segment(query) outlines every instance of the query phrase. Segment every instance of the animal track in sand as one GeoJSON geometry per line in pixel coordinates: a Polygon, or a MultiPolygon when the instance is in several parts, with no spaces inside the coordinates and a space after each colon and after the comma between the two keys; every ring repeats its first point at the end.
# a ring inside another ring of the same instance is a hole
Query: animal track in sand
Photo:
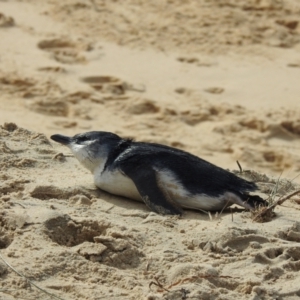
{"type": "Polygon", "coordinates": [[[160,107],[158,105],[155,101],[142,98],[136,98],[127,105],[127,112],[130,114],[136,115],[147,114],[154,114],[159,112],[160,111],[160,107]]]}
{"type": "Polygon", "coordinates": [[[47,220],[44,224],[45,228],[44,231],[51,239],[55,243],[69,247],[75,246],[80,244],[84,242],[94,242],[93,238],[101,234],[109,227],[109,223],[103,221],[101,222],[93,221],[89,220],[82,222],[76,222],[71,219],[67,214],[62,216],[56,216],[47,220]]]}
{"type": "Polygon", "coordinates": [[[6,215],[6,212],[1,212],[0,215],[0,227],[1,225],[0,232],[0,249],[4,249],[6,248],[12,243],[14,234],[13,233],[13,229],[11,228],[9,228],[9,221],[6,215]]]}
{"type": "Polygon", "coordinates": [[[275,265],[285,270],[290,271],[299,271],[300,269],[300,247],[294,246],[284,246],[280,247],[274,247],[265,249],[261,252],[256,254],[254,258],[254,262],[257,263],[271,265],[275,265]]]}
{"type": "Polygon", "coordinates": [[[1,197],[10,193],[15,192],[24,191],[25,187],[25,183],[26,184],[30,182],[30,180],[23,179],[17,180],[19,179],[5,179],[0,177],[1,180],[0,185],[0,197],[1,197]]]}
{"type": "Polygon", "coordinates": [[[88,260],[101,263],[118,268],[123,269],[137,267],[140,263],[140,257],[145,255],[138,249],[137,243],[141,243],[140,238],[138,237],[134,237],[132,232],[126,233],[124,228],[120,228],[120,230],[115,226],[106,221],[87,220],[79,221],[72,220],[68,215],[64,215],[48,219],[44,224],[44,233],[54,242],[60,245],[70,247],[77,253],[88,260]]]}
{"type": "Polygon", "coordinates": [[[289,132],[291,133],[299,136],[300,134],[300,121],[299,119],[297,120],[290,120],[281,122],[281,126],[289,132]]]}
{"type": "Polygon", "coordinates": [[[91,195],[85,189],[81,188],[71,187],[73,188],[65,188],[63,189],[56,186],[44,186],[38,185],[34,187],[34,188],[30,193],[31,197],[36,198],[41,200],[56,199],[68,199],[74,196],[79,195],[83,195],[91,199],[91,195]]]}
{"type": "Polygon", "coordinates": [[[219,94],[223,93],[225,89],[221,87],[207,87],[209,88],[205,88],[204,91],[208,93],[215,94],[219,94]]]}
{"type": "Polygon", "coordinates": [[[69,106],[66,102],[56,99],[50,99],[52,100],[46,99],[48,100],[37,100],[29,101],[27,102],[27,106],[32,110],[39,113],[47,115],[60,116],[68,116],[69,112],[69,106]]]}
{"type": "Polygon", "coordinates": [[[263,244],[269,242],[269,241],[270,240],[263,236],[253,234],[249,235],[241,236],[227,240],[222,246],[225,248],[228,247],[233,250],[237,252],[242,252],[248,248],[249,247],[256,249],[254,248],[260,248],[262,243],[263,244]]]}
{"type": "MultiPolygon", "coordinates": [[[[173,1],[164,5],[159,1],[142,2],[133,0],[124,3],[119,1],[106,3],[101,1],[83,2],[70,5],[59,2],[55,3],[49,13],[72,29],[77,28],[83,34],[87,33],[91,36],[105,39],[118,44],[141,49],[150,47],[164,51],[173,51],[177,53],[215,53],[224,54],[234,50],[245,54],[245,46],[260,45],[289,48],[299,44],[299,27],[298,22],[299,8],[296,1],[279,1],[271,0],[257,1],[253,0],[241,1],[226,0],[218,1],[191,1],[187,2],[173,1]]],[[[197,64],[197,58],[192,56],[178,58],[183,62],[197,64]]],[[[251,46],[248,51],[254,52],[251,46]]]]}
{"type": "MultiPolygon", "coordinates": [[[[40,91],[40,93],[35,95],[31,94],[29,98],[34,98],[32,99],[28,99],[25,104],[27,108],[41,114],[53,116],[72,117],[78,117],[82,119],[89,120],[93,118],[88,114],[91,110],[90,106],[86,106],[85,103],[81,103],[81,101],[88,100],[101,103],[101,99],[99,100],[96,98],[90,98],[91,94],[86,92],[80,91],[64,95],[63,96],[61,92],[55,93],[55,87],[53,87],[53,93],[50,89],[48,96],[43,97],[44,91],[40,91]]],[[[74,127],[74,123],[72,124],[73,121],[69,121],[63,120],[62,123],[65,123],[62,127],[74,127]],[[66,124],[69,123],[69,125],[66,124]]]]}
{"type": "Polygon", "coordinates": [[[11,27],[15,25],[15,22],[13,18],[9,16],[7,16],[0,12],[0,28],[7,27],[11,27]]]}
{"type": "Polygon", "coordinates": [[[225,253],[226,253],[230,256],[235,255],[235,253],[244,252],[245,250],[258,249],[262,247],[261,245],[270,242],[268,241],[270,240],[263,236],[252,234],[249,235],[232,237],[228,237],[228,238],[223,237],[223,241],[209,241],[205,243],[201,243],[200,246],[202,249],[208,252],[225,253]]]}
{"type": "Polygon", "coordinates": [[[57,84],[50,80],[44,81],[42,82],[31,79],[23,78],[14,74],[7,74],[6,76],[0,77],[0,89],[15,97],[16,95],[22,98],[25,107],[35,112],[47,115],[63,116],[67,116],[70,112],[70,106],[68,102],[64,99],[63,95],[64,93],[61,87],[57,84]]]}
{"type": "Polygon", "coordinates": [[[142,84],[138,85],[134,85],[124,81],[116,77],[110,76],[104,76],[101,75],[97,76],[89,76],[81,78],[81,81],[86,83],[88,84],[97,91],[98,91],[105,94],[111,94],[117,96],[124,95],[127,91],[144,92],[146,89],[142,84]]]}
{"type": "Polygon", "coordinates": [[[26,92],[36,84],[34,80],[26,78],[21,78],[18,76],[14,74],[4,74],[6,75],[0,77],[0,84],[1,90],[5,91],[11,94],[14,94],[20,92],[26,92]]]}
{"type": "Polygon", "coordinates": [[[279,231],[276,235],[276,237],[278,237],[284,240],[298,242],[300,242],[300,222],[295,222],[290,228],[283,230],[279,231]]]}
{"type": "Polygon", "coordinates": [[[279,172],[280,171],[285,170],[289,168],[293,165],[293,159],[297,158],[283,150],[277,150],[275,151],[264,145],[259,145],[255,147],[244,147],[239,155],[239,160],[248,163],[249,165],[255,163],[257,167],[268,168],[279,172]]]}
{"type": "Polygon", "coordinates": [[[208,252],[226,253],[230,256],[240,252],[243,252],[247,250],[256,249],[260,249],[262,246],[262,244],[269,243],[269,239],[261,235],[256,234],[256,230],[247,229],[231,228],[227,234],[220,236],[216,235],[215,237],[210,240],[206,241],[200,243],[200,248],[208,252]]]}
{"type": "Polygon", "coordinates": [[[178,61],[182,63],[193,64],[200,67],[210,67],[214,65],[216,65],[216,63],[212,62],[211,59],[200,59],[196,57],[181,57],[183,56],[179,57],[178,56],[177,61],[178,61]]]}
{"type": "Polygon", "coordinates": [[[0,166],[2,170],[13,168],[23,169],[25,168],[38,166],[45,167],[47,164],[47,159],[51,159],[51,156],[57,152],[49,148],[49,142],[45,135],[41,134],[37,134],[21,128],[19,128],[13,123],[5,123],[4,126],[0,126],[0,153],[3,154],[3,159],[1,159],[0,166]],[[26,138],[26,143],[19,143],[24,138],[26,138]]]}
{"type": "Polygon", "coordinates": [[[125,93],[126,89],[126,83],[120,79],[115,77],[109,76],[87,76],[89,77],[85,77],[81,78],[81,81],[86,83],[90,85],[94,89],[103,93],[108,93],[118,95],[122,95],[125,93]]]}
{"type": "Polygon", "coordinates": [[[49,67],[44,67],[38,68],[39,71],[46,72],[60,73],[63,74],[67,73],[67,70],[65,68],[58,66],[47,66],[49,67]]]}
{"type": "MultiPolygon", "coordinates": [[[[230,119],[231,121],[233,117],[237,117],[244,116],[247,110],[243,107],[238,105],[233,105],[226,103],[212,103],[208,101],[202,92],[198,90],[182,87],[178,87],[173,91],[180,95],[178,97],[184,96],[184,101],[180,106],[180,108],[177,114],[180,115],[182,121],[187,124],[193,126],[205,121],[217,121],[230,119]]],[[[208,91],[214,93],[222,93],[224,89],[220,88],[213,88],[208,91]]],[[[224,123],[220,128],[217,127],[213,130],[223,133],[224,123]]]]}
{"type": "Polygon", "coordinates": [[[74,42],[64,38],[58,38],[56,39],[42,40],[37,45],[39,49],[50,52],[52,54],[52,58],[61,63],[67,64],[82,63],[86,62],[86,58],[79,53],[83,50],[89,50],[90,46],[79,43],[74,42]]]}
{"type": "Polygon", "coordinates": [[[13,241],[15,237],[16,233],[16,230],[21,229],[26,224],[29,219],[27,214],[23,212],[13,212],[13,211],[9,209],[5,209],[0,211],[0,249],[3,249],[8,248],[13,241]]]}

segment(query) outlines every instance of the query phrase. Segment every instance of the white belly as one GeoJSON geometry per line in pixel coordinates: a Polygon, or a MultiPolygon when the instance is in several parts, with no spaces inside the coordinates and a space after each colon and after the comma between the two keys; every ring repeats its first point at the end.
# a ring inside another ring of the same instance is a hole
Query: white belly
{"type": "Polygon", "coordinates": [[[96,170],[94,174],[94,182],[97,187],[112,194],[123,196],[132,199],[140,201],[142,201],[141,197],[135,185],[131,179],[127,177],[117,170],[113,172],[107,171],[105,171],[102,173],[96,170]]]}
{"type": "MultiPolygon", "coordinates": [[[[170,198],[184,208],[203,210],[207,211],[210,210],[220,210],[227,206],[231,205],[233,203],[241,204],[237,202],[241,201],[238,197],[230,193],[226,193],[225,195],[218,197],[211,197],[204,194],[192,195],[182,186],[171,172],[157,172],[158,185],[168,199],[170,198]]],[[[112,194],[122,196],[139,201],[142,201],[141,197],[133,181],[129,178],[117,170],[113,172],[109,171],[105,171],[102,174],[100,168],[94,172],[94,182],[97,187],[112,194]]]]}

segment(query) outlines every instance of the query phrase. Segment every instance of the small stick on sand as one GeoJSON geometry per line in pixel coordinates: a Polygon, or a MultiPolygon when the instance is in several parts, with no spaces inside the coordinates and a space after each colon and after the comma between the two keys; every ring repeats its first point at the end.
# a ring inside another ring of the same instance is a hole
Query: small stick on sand
{"type": "Polygon", "coordinates": [[[243,171],[243,170],[238,160],[236,162],[239,168],[241,174],[243,171]]]}
{"type": "Polygon", "coordinates": [[[52,294],[45,290],[41,288],[31,281],[25,276],[19,272],[6,261],[0,253],[0,257],[7,266],[16,273],[20,276],[22,277],[32,285],[38,289],[46,294],[47,294],[52,297],[60,300],[64,300],[64,299],[57,296],[53,294],[52,294]]]}
{"type": "Polygon", "coordinates": [[[154,277],[154,278],[156,282],[152,281],[150,282],[149,287],[150,289],[152,285],[155,285],[164,290],[168,292],[169,292],[171,291],[167,289],[160,283],[158,278],[156,277],[154,277]]]}
{"type": "Polygon", "coordinates": [[[268,207],[262,209],[262,211],[255,216],[253,220],[254,221],[259,220],[257,219],[262,218],[272,211],[277,205],[281,205],[283,203],[287,200],[296,195],[300,193],[300,189],[294,191],[289,194],[282,197],[276,201],[268,207]]]}

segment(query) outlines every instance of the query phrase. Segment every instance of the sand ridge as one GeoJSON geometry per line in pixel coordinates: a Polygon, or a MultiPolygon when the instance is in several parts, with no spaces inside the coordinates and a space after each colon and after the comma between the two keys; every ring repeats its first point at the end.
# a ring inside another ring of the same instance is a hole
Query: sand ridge
{"type": "MultiPolygon", "coordinates": [[[[199,1],[73,1],[14,1],[1,1],[0,12],[0,184],[0,251],[3,258],[29,280],[62,299],[268,299],[295,299],[299,297],[300,244],[299,197],[294,197],[275,209],[276,217],[267,223],[253,222],[251,214],[240,208],[225,211],[220,215],[186,211],[183,218],[156,215],[148,210],[144,204],[108,194],[95,187],[90,173],[81,167],[67,149],[49,141],[49,135],[57,133],[69,135],[91,130],[103,130],[144,141],[161,143],[188,151],[224,168],[237,169],[237,159],[245,170],[255,170],[242,174],[260,185],[262,196],[266,198],[280,182],[276,198],[298,187],[300,162],[299,49],[298,1],[245,0],[199,1]]],[[[0,260],[0,299],[52,299],[36,289],[0,260]]]]}

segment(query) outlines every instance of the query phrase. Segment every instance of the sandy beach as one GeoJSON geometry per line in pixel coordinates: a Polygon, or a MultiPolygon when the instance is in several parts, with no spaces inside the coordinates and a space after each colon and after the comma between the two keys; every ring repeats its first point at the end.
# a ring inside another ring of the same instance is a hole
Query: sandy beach
{"type": "Polygon", "coordinates": [[[79,164],[68,149],[50,140],[52,134],[74,135],[78,133],[95,130],[108,131],[140,141],[160,143],[187,151],[225,169],[238,170],[238,160],[249,179],[258,182],[262,198],[275,200],[299,188],[300,180],[300,46],[299,1],[251,0],[127,1],[78,0],[0,1],[0,270],[0,299],[61,299],[65,300],[132,299],[152,300],[213,299],[286,299],[291,300],[300,298],[300,196],[296,195],[275,208],[275,216],[266,222],[256,222],[250,212],[236,206],[219,213],[208,213],[186,210],[182,217],[163,216],[153,213],[142,203],[109,194],[96,188],[91,174],[79,164]]]}

